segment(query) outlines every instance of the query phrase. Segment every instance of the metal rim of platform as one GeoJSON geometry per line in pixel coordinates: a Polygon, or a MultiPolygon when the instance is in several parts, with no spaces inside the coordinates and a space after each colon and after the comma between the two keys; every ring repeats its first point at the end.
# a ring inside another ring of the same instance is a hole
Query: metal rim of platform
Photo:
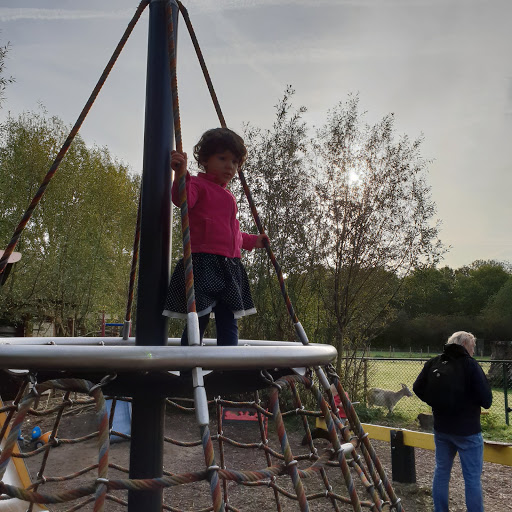
{"type": "Polygon", "coordinates": [[[43,370],[87,370],[125,372],[174,370],[201,367],[207,370],[234,370],[322,366],[329,364],[337,355],[335,348],[330,345],[313,344],[305,346],[299,343],[289,342],[273,342],[258,340],[240,340],[239,346],[212,346],[215,340],[207,340],[204,346],[181,347],[178,339],[170,339],[167,346],[136,346],[133,339],[104,338],[0,338],[0,369],[20,369],[35,368],[43,370]]]}

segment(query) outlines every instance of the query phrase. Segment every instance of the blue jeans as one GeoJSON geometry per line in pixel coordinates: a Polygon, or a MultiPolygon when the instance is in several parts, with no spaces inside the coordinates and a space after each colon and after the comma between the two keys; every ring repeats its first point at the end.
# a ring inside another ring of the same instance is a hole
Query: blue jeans
{"type": "Polygon", "coordinates": [[[448,500],[449,484],[452,466],[456,454],[458,451],[465,484],[465,497],[467,512],[484,512],[481,482],[481,475],[483,467],[483,438],[481,433],[465,436],[453,435],[434,431],[435,449],[435,458],[436,462],[432,488],[432,493],[434,505],[434,512],[449,512],[448,500]]]}
{"type": "MultiPolygon", "coordinates": [[[[235,319],[232,311],[221,302],[218,302],[213,309],[215,315],[217,338],[217,346],[234,346],[238,345],[238,328],[237,319],[235,319]]],[[[200,338],[202,341],[204,333],[209,322],[209,314],[199,317],[199,322],[200,338]]],[[[181,339],[181,346],[187,346],[188,344],[187,327],[185,327],[181,339]]]]}

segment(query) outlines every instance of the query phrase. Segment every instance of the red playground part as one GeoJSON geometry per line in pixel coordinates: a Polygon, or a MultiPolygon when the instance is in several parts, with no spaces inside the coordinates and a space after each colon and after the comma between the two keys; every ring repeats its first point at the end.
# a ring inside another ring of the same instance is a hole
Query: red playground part
{"type": "MultiPolygon", "coordinates": [[[[257,412],[255,411],[242,408],[223,408],[222,419],[225,423],[238,422],[254,422],[258,423],[259,420],[257,412]]],[[[262,414],[261,416],[264,428],[265,437],[267,437],[268,417],[262,414]]]]}

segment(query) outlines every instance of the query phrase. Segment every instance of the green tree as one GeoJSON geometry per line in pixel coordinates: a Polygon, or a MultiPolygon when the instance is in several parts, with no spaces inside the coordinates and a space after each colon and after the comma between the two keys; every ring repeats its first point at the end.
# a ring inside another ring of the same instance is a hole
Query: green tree
{"type": "MultiPolygon", "coordinates": [[[[119,318],[123,315],[133,240],[139,183],[138,177],[131,175],[127,167],[115,161],[106,148],[88,148],[81,138],[77,137],[23,233],[17,248],[22,254],[22,259],[14,268],[0,295],[2,321],[29,324],[51,317],[56,323],[58,334],[67,335],[96,327],[99,312],[103,310],[119,318]]],[[[2,127],[0,135],[0,211],[5,212],[0,221],[0,244],[5,246],[69,131],[58,118],[42,113],[24,113],[17,118],[9,117],[2,127]]]]}
{"type": "Polygon", "coordinates": [[[454,270],[446,266],[442,268],[424,267],[416,269],[408,276],[404,278],[401,293],[402,308],[397,320],[376,339],[374,346],[395,347],[423,349],[440,350],[449,335],[458,330],[467,330],[486,340],[509,339],[512,334],[512,324],[509,319],[511,283],[510,265],[502,262],[490,261],[476,261],[470,265],[454,270]]]}
{"type": "Polygon", "coordinates": [[[481,316],[484,327],[484,337],[489,340],[508,340],[512,339],[512,319],[509,312],[512,311],[512,276],[509,276],[503,285],[495,295],[491,298],[486,306],[483,310],[481,316]]]}
{"type": "Polygon", "coordinates": [[[458,313],[466,315],[475,316],[479,314],[487,304],[492,297],[497,293],[508,279],[509,275],[503,263],[492,261],[485,261],[477,260],[470,265],[458,269],[455,273],[456,281],[454,290],[458,313]]]}
{"type": "Polygon", "coordinates": [[[454,295],[455,281],[455,272],[447,266],[440,268],[436,268],[432,266],[416,268],[410,275],[405,277],[403,285],[402,294],[404,298],[404,303],[403,310],[411,317],[428,314],[437,315],[449,315],[455,313],[456,308],[454,295]]]}

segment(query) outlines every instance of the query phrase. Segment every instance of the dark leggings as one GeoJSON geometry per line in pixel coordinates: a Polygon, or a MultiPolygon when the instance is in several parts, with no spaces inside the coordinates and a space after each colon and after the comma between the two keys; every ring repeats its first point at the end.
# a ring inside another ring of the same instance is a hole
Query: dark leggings
{"type": "MultiPolygon", "coordinates": [[[[235,319],[232,311],[225,306],[222,302],[218,302],[214,308],[217,337],[217,346],[234,346],[238,345],[238,328],[237,319],[235,319]]],[[[209,313],[198,318],[201,341],[209,321],[209,313]]],[[[185,327],[181,339],[181,346],[187,346],[188,344],[187,327],[185,327]]]]}

